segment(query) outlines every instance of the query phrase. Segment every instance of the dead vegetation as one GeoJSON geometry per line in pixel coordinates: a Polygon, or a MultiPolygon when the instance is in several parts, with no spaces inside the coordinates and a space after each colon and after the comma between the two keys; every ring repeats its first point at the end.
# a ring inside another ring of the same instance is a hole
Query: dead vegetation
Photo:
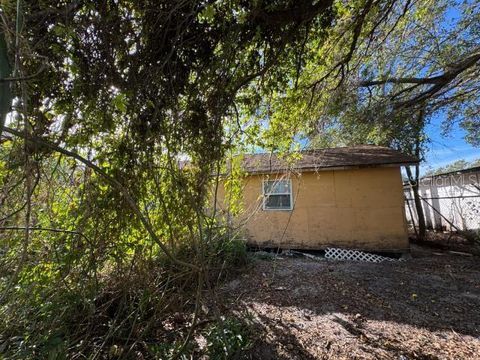
{"type": "Polygon", "coordinates": [[[228,309],[255,327],[256,336],[248,357],[257,359],[478,359],[480,354],[480,264],[477,257],[457,255],[439,250],[434,255],[431,249],[414,246],[412,253],[413,258],[404,262],[385,262],[380,264],[352,262],[317,261],[309,259],[277,258],[273,260],[256,260],[248,271],[241,277],[226,284],[222,290],[229,300],[228,309]]]}
{"type": "Polygon", "coordinates": [[[429,230],[423,240],[418,240],[413,231],[409,235],[411,242],[421,246],[439,250],[447,251],[460,252],[475,255],[480,255],[480,232],[474,230],[470,230],[459,232],[441,231],[429,230]]]}

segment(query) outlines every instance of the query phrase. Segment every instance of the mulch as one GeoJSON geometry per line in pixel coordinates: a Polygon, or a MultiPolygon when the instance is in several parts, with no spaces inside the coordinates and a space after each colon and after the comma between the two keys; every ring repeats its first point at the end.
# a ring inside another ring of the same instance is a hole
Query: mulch
{"type": "Polygon", "coordinates": [[[255,260],[249,269],[223,286],[220,291],[227,299],[227,310],[251,324],[254,329],[254,343],[247,357],[256,359],[480,359],[480,257],[448,253],[442,250],[413,246],[411,259],[405,261],[374,263],[286,258],[278,257],[273,260],[255,260]]]}

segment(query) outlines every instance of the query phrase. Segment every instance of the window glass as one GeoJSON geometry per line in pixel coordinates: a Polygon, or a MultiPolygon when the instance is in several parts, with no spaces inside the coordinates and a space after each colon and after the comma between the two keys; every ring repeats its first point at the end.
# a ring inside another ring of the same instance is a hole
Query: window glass
{"type": "Polygon", "coordinates": [[[265,208],[270,209],[290,209],[291,207],[290,199],[290,195],[271,195],[266,197],[265,202],[265,208]]]}
{"type": "Polygon", "coordinates": [[[287,178],[287,180],[263,181],[264,199],[264,209],[277,210],[289,210],[292,208],[291,189],[291,182],[287,178]]]}
{"type": "Polygon", "coordinates": [[[267,194],[289,194],[290,192],[290,181],[288,180],[279,180],[275,181],[264,181],[264,193],[267,194]]]}

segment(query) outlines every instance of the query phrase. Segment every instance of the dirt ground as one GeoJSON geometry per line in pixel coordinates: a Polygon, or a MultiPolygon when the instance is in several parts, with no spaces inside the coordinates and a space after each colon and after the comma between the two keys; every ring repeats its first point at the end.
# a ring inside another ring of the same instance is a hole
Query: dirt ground
{"type": "Polygon", "coordinates": [[[229,300],[229,309],[253,324],[256,338],[249,357],[258,359],[480,359],[480,257],[468,256],[414,246],[412,250],[413,258],[405,261],[374,263],[316,260],[301,258],[278,258],[267,260],[257,259],[245,273],[227,283],[221,290],[229,300]]]}

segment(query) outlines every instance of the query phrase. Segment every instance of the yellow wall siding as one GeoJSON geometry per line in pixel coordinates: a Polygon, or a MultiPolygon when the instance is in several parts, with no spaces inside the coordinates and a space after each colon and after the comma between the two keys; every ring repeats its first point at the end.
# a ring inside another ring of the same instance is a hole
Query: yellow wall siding
{"type": "MultiPolygon", "coordinates": [[[[403,189],[399,167],[385,167],[348,170],[323,171],[316,173],[311,172],[291,176],[294,206],[292,211],[262,210],[262,180],[267,177],[263,175],[248,176],[245,180],[243,195],[244,213],[236,220],[244,225],[249,244],[253,245],[289,248],[320,249],[329,246],[336,246],[369,250],[381,250],[400,251],[408,249],[408,241],[404,210],[403,189]]],[[[273,174],[269,179],[276,178],[273,174]]]]}

